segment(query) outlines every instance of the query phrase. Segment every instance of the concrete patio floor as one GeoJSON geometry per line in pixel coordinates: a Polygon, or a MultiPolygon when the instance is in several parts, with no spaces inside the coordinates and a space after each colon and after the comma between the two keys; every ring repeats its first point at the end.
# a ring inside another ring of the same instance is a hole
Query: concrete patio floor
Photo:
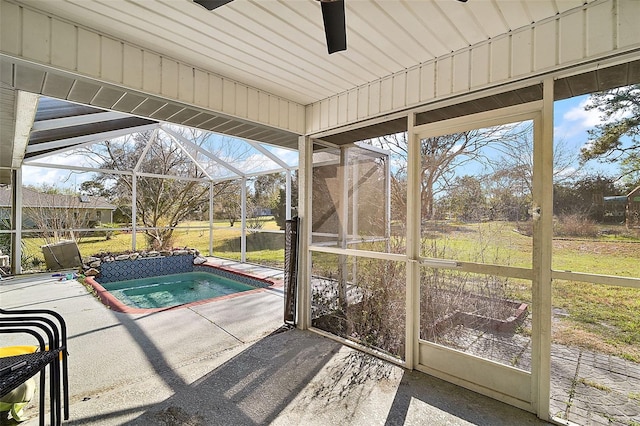
{"type": "MultiPolygon", "coordinates": [[[[64,316],[69,330],[70,406],[71,416],[68,425],[252,425],[263,424],[286,425],[466,425],[523,425],[546,424],[531,414],[421,373],[408,371],[340,344],[311,332],[282,328],[283,293],[280,288],[190,307],[148,314],[123,314],[107,309],[77,281],[58,281],[48,275],[12,279],[0,282],[0,300],[4,308],[52,308],[64,316]]],[[[25,425],[37,425],[37,402],[27,409],[31,419],[25,425]]],[[[19,336],[2,335],[2,345],[17,344],[19,336]]]]}

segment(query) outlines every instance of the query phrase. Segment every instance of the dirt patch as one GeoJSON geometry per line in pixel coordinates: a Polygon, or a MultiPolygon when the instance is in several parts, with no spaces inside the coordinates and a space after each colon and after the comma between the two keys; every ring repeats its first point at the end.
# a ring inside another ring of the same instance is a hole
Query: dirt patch
{"type": "Polygon", "coordinates": [[[581,328],[576,324],[570,321],[554,318],[552,325],[552,339],[553,343],[582,348],[609,355],[621,357],[630,360],[640,360],[640,348],[636,345],[617,344],[613,345],[603,340],[602,336],[581,328]]]}

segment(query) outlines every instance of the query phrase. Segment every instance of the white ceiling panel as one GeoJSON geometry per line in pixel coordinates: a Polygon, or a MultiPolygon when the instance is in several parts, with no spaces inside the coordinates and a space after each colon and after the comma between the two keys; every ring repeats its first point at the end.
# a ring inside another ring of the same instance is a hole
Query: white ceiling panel
{"type": "Polygon", "coordinates": [[[455,0],[346,0],[347,51],[328,55],[319,1],[313,0],[235,0],[211,12],[189,0],[17,0],[18,2],[68,20],[205,70],[305,105],[349,90],[447,54],[552,16],[582,4],[582,0],[471,0],[465,3],[455,0]]]}
{"type": "Polygon", "coordinates": [[[550,16],[553,16],[558,13],[558,11],[555,2],[526,2],[525,5],[529,13],[530,18],[532,23],[537,21],[542,20],[550,16]]]}
{"type": "Polygon", "coordinates": [[[504,17],[499,8],[493,7],[485,7],[482,3],[474,2],[468,2],[466,6],[468,11],[472,14],[477,23],[482,29],[484,35],[490,38],[498,36],[509,31],[509,27],[504,17]]]}
{"type": "MultiPolygon", "coordinates": [[[[441,1],[434,4],[441,9],[441,10],[451,28],[457,29],[462,35],[468,46],[489,38],[487,33],[479,25],[478,21],[475,17],[472,10],[467,3],[441,1]]],[[[490,7],[484,7],[484,9],[493,9],[490,7]]]]}
{"type": "Polygon", "coordinates": [[[509,31],[511,31],[531,24],[531,19],[527,10],[524,4],[524,2],[516,0],[495,0],[495,4],[507,23],[509,31]]]}
{"type": "MultiPolygon", "coordinates": [[[[460,29],[453,25],[452,23],[444,13],[438,2],[431,2],[409,1],[408,4],[414,14],[420,18],[423,28],[431,33],[431,37],[424,40],[425,44],[430,44],[431,38],[443,46],[443,50],[434,52],[434,57],[444,55],[469,45],[470,41],[465,39],[460,29]]],[[[464,7],[466,5],[455,1],[456,6],[464,7]]]]}

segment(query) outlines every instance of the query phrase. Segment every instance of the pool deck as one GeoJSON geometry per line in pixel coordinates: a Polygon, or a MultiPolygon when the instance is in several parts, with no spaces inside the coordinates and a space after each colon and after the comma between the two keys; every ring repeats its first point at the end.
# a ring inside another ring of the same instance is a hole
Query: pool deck
{"type": "Polygon", "coordinates": [[[207,264],[224,268],[228,268],[253,276],[272,281],[277,285],[281,284],[284,279],[284,273],[282,269],[277,269],[249,263],[240,263],[236,261],[221,258],[209,257],[207,261],[207,264]]]}
{"type": "MultiPolygon", "coordinates": [[[[282,327],[283,294],[281,286],[240,297],[148,314],[119,313],[106,308],[76,280],[60,281],[48,275],[8,279],[0,282],[0,299],[4,308],[43,308],[56,310],[64,316],[69,330],[70,406],[71,416],[68,425],[263,425],[424,425],[529,425],[546,424],[529,413],[423,374],[409,371],[357,351],[311,332],[282,327]]],[[[274,279],[283,272],[252,265],[241,265],[219,262],[274,279]]],[[[31,418],[24,425],[37,425],[37,408],[36,402],[27,409],[31,418]]],[[[2,345],[21,343],[19,335],[2,335],[2,345]]]]}

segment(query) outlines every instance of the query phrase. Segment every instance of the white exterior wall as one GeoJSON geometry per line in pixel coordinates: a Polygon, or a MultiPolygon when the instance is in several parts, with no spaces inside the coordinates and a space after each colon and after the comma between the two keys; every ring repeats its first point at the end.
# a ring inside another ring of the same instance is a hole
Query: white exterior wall
{"type": "MultiPolygon", "coordinates": [[[[0,52],[7,55],[136,91],[140,91],[171,100],[300,134],[305,132],[305,106],[175,60],[48,15],[2,0],[0,4],[0,52]]],[[[84,99],[74,99],[66,94],[70,92],[58,86],[55,93],[46,93],[46,83],[40,93],[86,103],[84,99]]]]}
{"type": "Polygon", "coordinates": [[[552,18],[437,59],[356,88],[307,106],[307,134],[323,132],[335,127],[404,110],[421,105],[519,80],[545,75],[569,67],[640,49],[640,0],[603,0],[564,12],[552,18]]]}

